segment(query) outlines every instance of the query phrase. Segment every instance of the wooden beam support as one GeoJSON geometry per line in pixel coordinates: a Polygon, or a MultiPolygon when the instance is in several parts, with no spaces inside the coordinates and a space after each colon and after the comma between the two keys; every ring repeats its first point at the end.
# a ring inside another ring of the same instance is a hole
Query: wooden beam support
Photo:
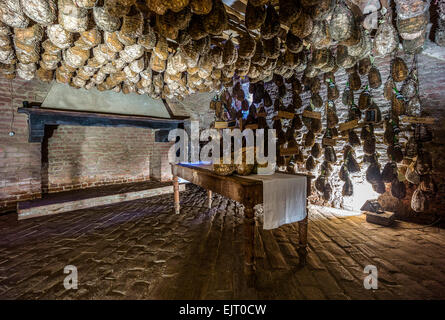
{"type": "Polygon", "coordinates": [[[45,126],[50,125],[64,125],[87,126],[118,127],[136,127],[163,130],[156,137],[164,142],[166,131],[178,128],[184,122],[185,118],[175,119],[161,118],[157,117],[135,116],[108,114],[89,112],[69,111],[53,109],[49,109],[36,107],[28,107],[37,104],[31,104],[24,101],[24,107],[18,109],[18,113],[23,113],[28,115],[29,136],[29,142],[42,142],[45,130],[45,126]]]}

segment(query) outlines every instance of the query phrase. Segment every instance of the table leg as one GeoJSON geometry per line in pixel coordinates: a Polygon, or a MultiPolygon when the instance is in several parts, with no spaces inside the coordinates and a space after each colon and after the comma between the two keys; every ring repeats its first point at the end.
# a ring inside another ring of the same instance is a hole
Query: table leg
{"type": "Polygon", "coordinates": [[[174,176],[173,179],[174,197],[174,203],[175,213],[178,214],[180,213],[180,208],[179,189],[179,180],[178,176],[174,176]]]}
{"type": "Polygon", "coordinates": [[[253,286],[253,284],[255,273],[255,264],[254,247],[255,225],[255,217],[254,210],[252,206],[245,206],[244,213],[244,226],[245,240],[244,238],[245,244],[245,273],[248,280],[249,286],[253,286]]]}
{"type": "Polygon", "coordinates": [[[212,192],[211,190],[207,190],[207,198],[208,202],[207,204],[209,209],[211,209],[212,205],[212,192]]]}
{"type": "Polygon", "coordinates": [[[307,250],[307,241],[308,221],[308,217],[306,214],[306,216],[303,220],[298,222],[299,230],[299,245],[298,252],[300,261],[300,265],[304,266],[306,264],[307,250]]]}

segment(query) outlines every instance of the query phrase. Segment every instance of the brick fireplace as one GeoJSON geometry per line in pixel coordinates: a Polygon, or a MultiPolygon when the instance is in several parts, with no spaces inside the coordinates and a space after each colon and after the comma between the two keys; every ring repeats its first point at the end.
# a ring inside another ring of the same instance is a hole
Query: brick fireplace
{"type": "Polygon", "coordinates": [[[157,180],[168,181],[171,177],[169,170],[167,157],[162,156],[168,152],[171,143],[154,143],[154,130],[142,128],[120,127],[86,127],[65,125],[57,127],[48,128],[42,145],[42,191],[55,192],[114,184],[127,183],[145,181],[153,179],[157,180]],[[167,161],[167,166],[163,161],[167,161]]]}
{"type": "Polygon", "coordinates": [[[17,79],[12,82],[0,77],[0,170],[1,174],[0,185],[0,213],[14,210],[17,202],[41,197],[43,193],[49,193],[115,184],[138,182],[151,180],[168,181],[172,178],[168,159],[168,152],[171,142],[156,142],[156,130],[148,128],[127,126],[112,126],[46,125],[42,142],[29,142],[28,115],[17,113],[17,109],[26,100],[39,102],[44,100],[48,85],[36,80],[28,82],[17,79]],[[15,110],[12,129],[16,135],[10,137],[12,114],[11,110],[15,110]],[[10,91],[11,85],[14,93],[12,108],[10,91]]]}

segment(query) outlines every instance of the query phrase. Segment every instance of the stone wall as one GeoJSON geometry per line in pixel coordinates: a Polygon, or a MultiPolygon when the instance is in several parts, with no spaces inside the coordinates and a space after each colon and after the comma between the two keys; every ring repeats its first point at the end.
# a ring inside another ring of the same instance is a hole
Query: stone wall
{"type": "MultiPolygon", "coordinates": [[[[380,197],[380,201],[389,207],[394,206],[400,217],[410,219],[430,221],[434,220],[438,216],[445,217],[445,59],[437,59],[437,52],[431,51],[431,56],[423,55],[419,55],[419,70],[420,92],[422,107],[422,116],[428,116],[435,117],[436,121],[434,125],[429,126],[433,133],[433,140],[423,146],[431,153],[433,162],[433,179],[437,186],[437,193],[429,196],[427,210],[421,214],[415,213],[410,207],[410,203],[412,194],[417,187],[407,182],[407,196],[401,201],[391,196],[389,191],[380,197]]],[[[442,50],[442,57],[444,53],[442,50]]]]}
{"type": "MultiPolygon", "coordinates": [[[[347,142],[347,137],[338,139],[335,147],[337,158],[330,180],[333,190],[333,195],[330,201],[325,201],[315,192],[311,198],[312,203],[357,211],[366,200],[380,198],[382,203],[390,210],[396,210],[401,217],[409,217],[430,216],[438,214],[444,215],[445,201],[445,76],[445,60],[433,50],[427,48],[428,54],[418,55],[418,62],[420,86],[419,90],[422,104],[422,116],[431,116],[436,118],[436,124],[429,127],[433,130],[434,140],[424,146],[433,154],[434,180],[438,187],[438,192],[429,198],[430,207],[424,214],[415,214],[410,208],[411,196],[416,187],[407,183],[407,196],[400,201],[390,195],[390,184],[386,185],[388,192],[381,196],[373,191],[371,185],[365,180],[365,175],[368,165],[362,161],[364,155],[362,147],[355,148],[356,159],[361,166],[361,172],[350,176],[354,186],[354,194],[350,197],[342,197],[342,190],[343,182],[339,179],[338,175],[343,159],[342,151],[347,142]]],[[[343,70],[339,70],[335,75],[337,85],[340,92],[340,97],[335,102],[340,123],[347,121],[348,108],[341,101],[341,95],[347,82],[347,75],[343,70]]],[[[377,141],[376,150],[379,156],[379,162],[382,169],[388,161],[386,150],[387,146],[383,144],[383,125],[374,128],[377,141]]],[[[374,100],[380,108],[383,117],[390,113],[391,103],[383,98],[383,85],[379,88],[371,91],[374,100]]],[[[375,63],[379,70],[384,84],[390,72],[390,57],[376,58],[375,63]]],[[[403,144],[413,133],[409,125],[404,125],[399,140],[403,144]]],[[[305,107],[309,104],[311,92],[307,91],[301,94],[303,104],[297,113],[302,113],[305,107]]],[[[278,95],[276,84],[267,84],[266,87],[273,99],[278,95]]],[[[282,99],[285,106],[291,103],[290,85],[288,85],[288,94],[282,99]]],[[[319,166],[323,161],[323,154],[317,161],[317,167],[312,172],[316,177],[319,173],[319,166]]],[[[323,85],[319,93],[326,103],[326,86],[323,85]]],[[[319,110],[323,116],[323,128],[326,128],[326,117],[324,107],[319,110]]],[[[408,67],[411,68],[412,56],[403,56],[408,67]]],[[[308,131],[304,126],[298,139],[302,143],[303,135],[308,131]]],[[[297,167],[297,172],[306,172],[303,163],[297,167]]],[[[269,121],[273,115],[273,107],[267,109],[269,121]]],[[[361,81],[363,86],[367,84],[367,76],[361,76],[361,81]]],[[[317,135],[316,142],[321,142],[324,131],[317,135]]],[[[309,156],[311,148],[304,150],[305,160],[309,156]]],[[[355,100],[358,105],[359,90],[355,94],[355,100]]],[[[355,129],[358,136],[361,129],[355,129]]],[[[402,83],[397,84],[399,90],[402,83]]]]}

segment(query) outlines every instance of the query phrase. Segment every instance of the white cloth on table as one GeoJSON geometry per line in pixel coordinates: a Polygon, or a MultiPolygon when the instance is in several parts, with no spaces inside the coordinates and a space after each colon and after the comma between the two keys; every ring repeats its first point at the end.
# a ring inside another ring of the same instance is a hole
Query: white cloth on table
{"type": "Polygon", "coordinates": [[[252,175],[243,177],[255,180],[259,180],[263,182],[263,196],[264,218],[263,229],[273,229],[285,224],[291,223],[303,220],[307,214],[306,208],[307,186],[307,177],[303,175],[294,175],[279,173],[275,173],[272,175],[252,175]]]}

